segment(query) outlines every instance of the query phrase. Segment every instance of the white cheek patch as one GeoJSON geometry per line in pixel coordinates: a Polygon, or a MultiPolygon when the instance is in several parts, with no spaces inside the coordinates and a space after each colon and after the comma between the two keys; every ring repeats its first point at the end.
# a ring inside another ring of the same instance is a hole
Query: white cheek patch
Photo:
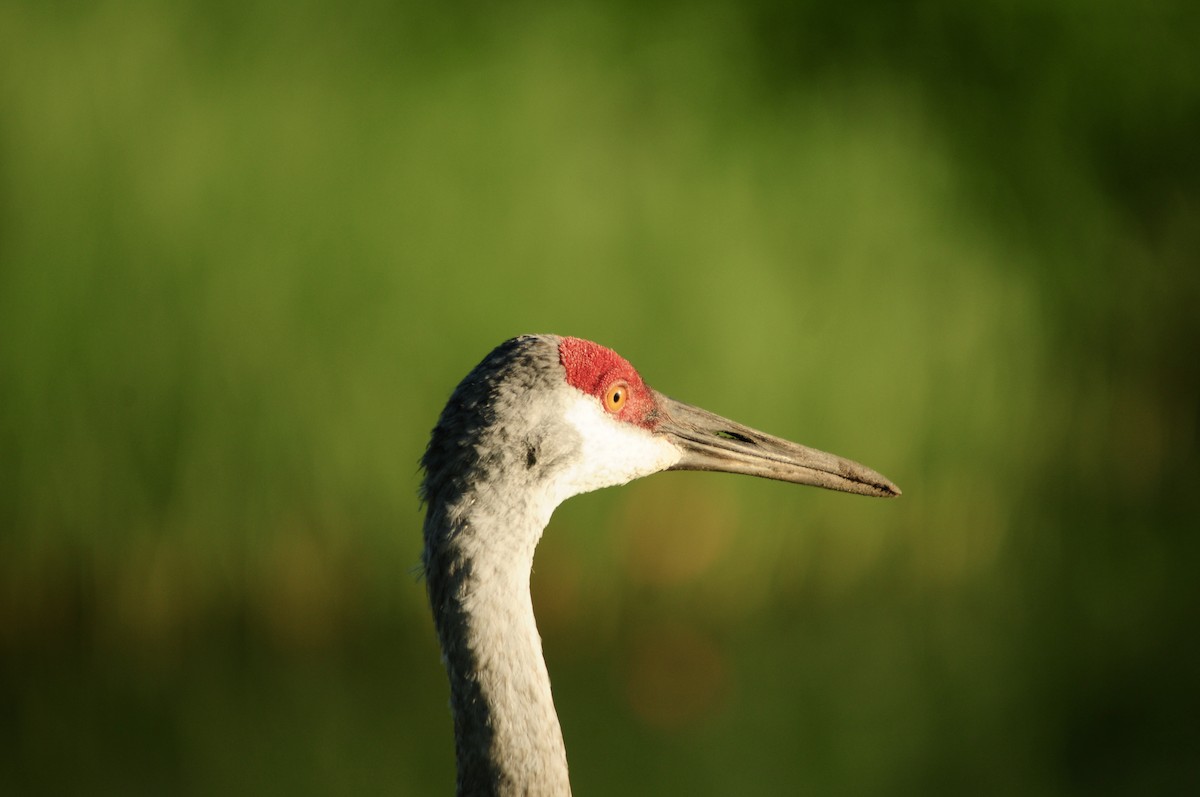
{"type": "Polygon", "coordinates": [[[569,401],[564,419],[579,433],[581,441],[579,459],[561,475],[558,485],[560,500],[581,493],[605,487],[618,485],[666,469],[680,460],[682,453],[675,445],[643,428],[617,420],[603,410],[595,398],[580,393],[569,401]]]}

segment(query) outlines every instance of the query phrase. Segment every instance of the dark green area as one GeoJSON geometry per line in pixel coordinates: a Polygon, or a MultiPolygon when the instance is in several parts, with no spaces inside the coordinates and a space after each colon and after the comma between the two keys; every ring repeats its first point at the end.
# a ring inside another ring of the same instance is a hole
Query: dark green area
{"type": "Polygon", "coordinates": [[[578,794],[1192,794],[1200,792],[1200,581],[1200,466],[1200,6],[1186,1],[1105,7],[1063,2],[516,4],[126,3],[7,3],[0,14],[0,794],[449,794],[454,779],[447,693],[415,568],[420,546],[417,460],[443,400],[491,346],[518,332],[551,331],[597,339],[626,355],[658,389],[754,426],[863,461],[906,491],[890,503],[710,474],[670,474],[570,501],[558,511],[539,552],[533,587],[578,794]]]}

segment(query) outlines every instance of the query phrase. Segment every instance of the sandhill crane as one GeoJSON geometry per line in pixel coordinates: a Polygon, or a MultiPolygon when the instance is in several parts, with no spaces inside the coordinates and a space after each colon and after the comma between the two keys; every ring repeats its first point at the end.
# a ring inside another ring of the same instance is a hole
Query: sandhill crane
{"type": "Polygon", "coordinates": [[[648,387],[627,360],[601,345],[575,338],[533,334],[508,340],[493,350],[456,388],[437,422],[422,461],[425,475],[420,494],[426,505],[423,564],[433,616],[450,685],[457,758],[457,789],[459,795],[570,795],[568,764],[528,588],[534,551],[555,507],[570,496],[666,470],[707,470],[746,474],[871,496],[899,496],[900,490],[882,475],[854,462],[777,438],[669,398],[648,387]]]}

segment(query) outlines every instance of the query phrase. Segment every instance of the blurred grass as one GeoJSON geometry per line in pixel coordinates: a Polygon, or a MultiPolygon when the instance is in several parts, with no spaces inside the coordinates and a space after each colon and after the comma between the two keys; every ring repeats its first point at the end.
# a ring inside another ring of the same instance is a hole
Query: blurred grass
{"type": "Polygon", "coordinates": [[[392,7],[384,4],[168,4],[142,1],[71,8],[12,2],[0,9],[0,763],[3,793],[447,793],[453,764],[444,682],[414,566],[420,545],[416,460],[449,389],[495,342],[525,331],[589,336],[623,352],[664,392],[881,469],[906,490],[900,502],[879,503],[702,474],[664,476],[567,502],[541,545],[533,585],[578,793],[1191,793],[1198,787],[1194,626],[1200,379],[1195,363],[1200,249],[1200,74],[1193,51],[1198,14],[1186,3],[1082,11],[1076,4],[759,4],[392,7]]]}

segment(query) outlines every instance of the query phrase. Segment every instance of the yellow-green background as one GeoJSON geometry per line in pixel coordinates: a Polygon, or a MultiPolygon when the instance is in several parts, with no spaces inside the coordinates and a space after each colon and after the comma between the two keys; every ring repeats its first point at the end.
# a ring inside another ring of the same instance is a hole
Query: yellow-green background
{"type": "Polygon", "coordinates": [[[1197,508],[1200,389],[1200,6],[1194,3],[960,2],[443,3],[7,2],[0,6],[0,792],[7,795],[448,794],[454,777],[446,688],[415,565],[421,548],[417,461],[439,409],[458,379],[501,339],[532,330],[584,336],[617,348],[660,390],[752,425],[865,462],[902,485],[904,498],[886,502],[713,474],[669,474],[567,502],[538,550],[533,586],[577,794],[1166,795],[1200,791],[1200,513],[1197,508]]]}

